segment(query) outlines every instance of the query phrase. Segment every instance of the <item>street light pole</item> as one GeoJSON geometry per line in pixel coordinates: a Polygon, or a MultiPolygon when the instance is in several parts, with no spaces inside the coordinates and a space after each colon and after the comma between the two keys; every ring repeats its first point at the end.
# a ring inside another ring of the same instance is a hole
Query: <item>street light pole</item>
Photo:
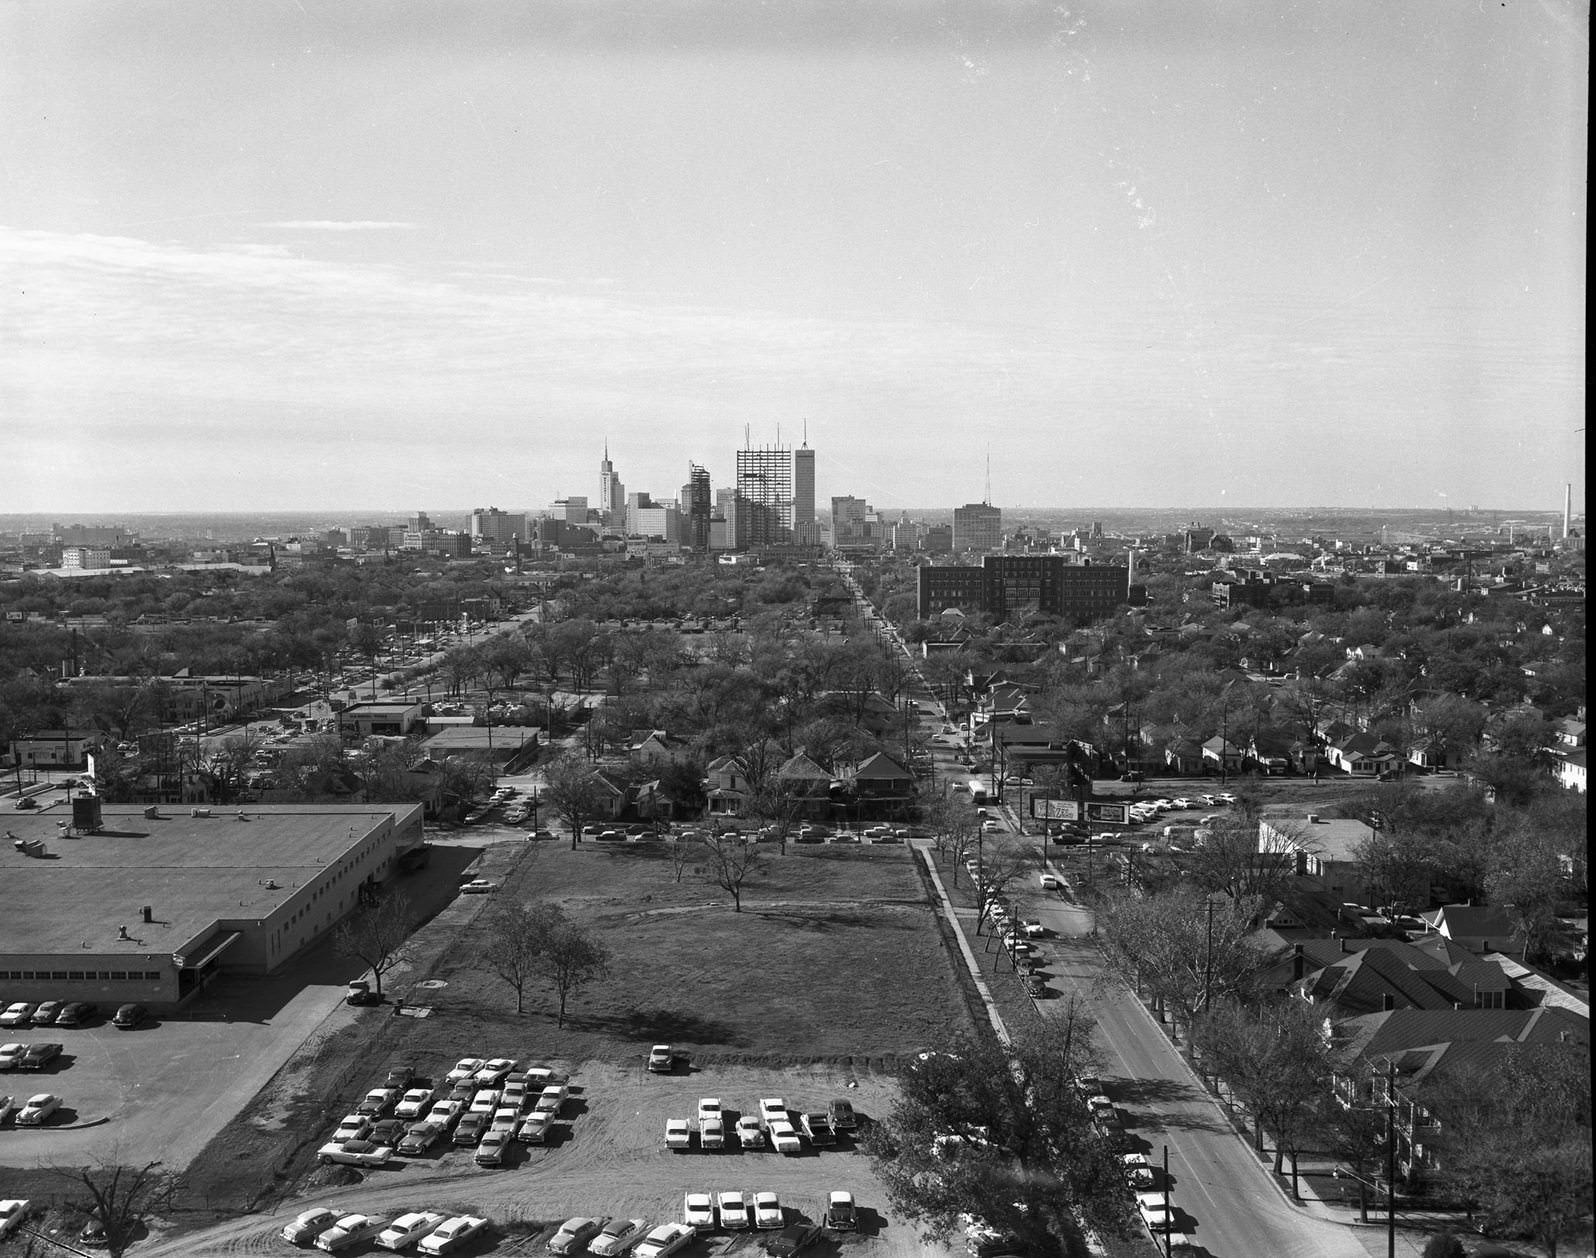
{"type": "Polygon", "coordinates": [[[1388,1194],[1387,1245],[1387,1258],[1396,1258],[1396,1214],[1395,1191],[1396,1159],[1395,1132],[1396,1102],[1394,1086],[1396,1067],[1395,1059],[1391,1058],[1387,1065],[1387,1181],[1388,1194]]]}

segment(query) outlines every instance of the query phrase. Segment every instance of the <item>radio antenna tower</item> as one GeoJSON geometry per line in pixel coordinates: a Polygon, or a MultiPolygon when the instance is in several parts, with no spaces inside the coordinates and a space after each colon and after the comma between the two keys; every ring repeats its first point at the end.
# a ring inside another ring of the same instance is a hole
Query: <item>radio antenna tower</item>
{"type": "Polygon", "coordinates": [[[990,467],[990,448],[988,444],[986,452],[986,467],[985,484],[983,504],[990,506],[991,502],[990,467]]]}

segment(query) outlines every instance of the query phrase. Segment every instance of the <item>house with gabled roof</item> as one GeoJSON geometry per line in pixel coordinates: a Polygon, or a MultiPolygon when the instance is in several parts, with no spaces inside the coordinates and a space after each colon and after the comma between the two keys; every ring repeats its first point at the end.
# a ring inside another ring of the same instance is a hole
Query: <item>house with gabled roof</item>
{"type": "Polygon", "coordinates": [[[914,775],[884,752],[877,752],[845,771],[843,779],[851,791],[862,816],[881,817],[902,815],[914,798],[914,775]]]}
{"type": "Polygon", "coordinates": [[[807,815],[822,813],[829,810],[833,774],[804,752],[799,752],[788,759],[776,770],[776,779],[783,796],[799,805],[800,810],[807,815]]]}
{"type": "Polygon", "coordinates": [[[1389,771],[1398,764],[1399,758],[1394,748],[1374,734],[1361,732],[1326,746],[1326,757],[1333,766],[1350,775],[1359,776],[1373,776],[1389,771]]]}
{"type": "Polygon", "coordinates": [[[602,818],[612,820],[620,818],[625,811],[630,798],[630,792],[625,785],[603,770],[599,769],[592,772],[591,779],[597,789],[596,813],[602,818]]]}
{"type": "Polygon", "coordinates": [[[1509,911],[1500,906],[1477,906],[1470,904],[1453,904],[1419,915],[1428,927],[1444,938],[1474,953],[1483,953],[1492,951],[1511,952],[1521,949],[1524,941],[1520,927],[1509,911]]]}
{"type": "Polygon", "coordinates": [[[744,761],[736,755],[723,755],[712,760],[706,768],[704,785],[710,816],[735,817],[742,815],[747,799],[753,788],[744,761]]]}
{"type": "Polygon", "coordinates": [[[1245,757],[1244,749],[1225,738],[1216,735],[1201,744],[1202,756],[1205,764],[1224,769],[1225,773],[1236,773],[1240,771],[1245,757]]]}
{"type": "Polygon", "coordinates": [[[1513,985],[1501,967],[1467,953],[1464,959],[1448,965],[1431,953],[1400,940],[1342,938],[1331,942],[1340,948],[1326,960],[1322,942],[1310,960],[1308,942],[1297,945],[1292,964],[1304,972],[1290,987],[1291,994],[1322,1010],[1333,1021],[1393,1009],[1505,1009],[1513,985]]]}
{"type": "Polygon", "coordinates": [[[682,763],[690,757],[690,747],[686,741],[663,730],[650,730],[635,738],[627,748],[629,759],[640,764],[653,764],[682,763]]]}

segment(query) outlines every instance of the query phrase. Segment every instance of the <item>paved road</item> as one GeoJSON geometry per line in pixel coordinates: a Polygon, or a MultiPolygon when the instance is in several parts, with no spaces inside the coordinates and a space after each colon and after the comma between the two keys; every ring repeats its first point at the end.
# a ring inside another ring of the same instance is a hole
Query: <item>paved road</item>
{"type": "MultiPolygon", "coordinates": [[[[1045,951],[1051,987],[1062,994],[1074,992],[1091,999],[1104,1061],[1102,1078],[1134,1141],[1156,1165],[1168,1146],[1172,1203],[1194,1241],[1212,1258],[1361,1258],[1385,1251],[1384,1233],[1322,1221],[1289,1204],[1266,1171],[1236,1135],[1143,1006],[1118,981],[1106,980],[1101,953],[1086,937],[1094,925],[1089,911],[1060,898],[1033,905],[1031,911],[1050,931],[1045,951]]],[[[1065,1001],[1055,998],[1037,1004],[1044,1015],[1062,1013],[1065,1001]]],[[[1418,1253],[1417,1243],[1407,1236],[1399,1238],[1399,1253],[1418,1253]]]]}

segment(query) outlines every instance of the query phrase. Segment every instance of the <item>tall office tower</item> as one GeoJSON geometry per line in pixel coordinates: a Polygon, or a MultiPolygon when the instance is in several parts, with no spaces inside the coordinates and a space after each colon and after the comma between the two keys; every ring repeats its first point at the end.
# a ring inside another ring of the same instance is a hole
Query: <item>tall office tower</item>
{"type": "Polygon", "coordinates": [[[1002,511],[988,503],[967,504],[954,510],[952,532],[952,547],[955,552],[973,551],[982,553],[1001,549],[1002,542],[1002,511]]]}
{"type": "Polygon", "coordinates": [[[606,441],[600,468],[600,485],[597,506],[607,522],[623,527],[626,499],[624,485],[617,476],[610,458],[606,441]]]}
{"type": "Polygon", "coordinates": [[[736,494],[745,501],[748,518],[747,544],[755,546],[787,544],[818,545],[819,533],[815,512],[814,450],[806,445],[795,450],[786,446],[748,447],[736,452],[736,494]]]}
{"type": "Polygon", "coordinates": [[[689,481],[682,488],[680,502],[683,515],[683,543],[699,553],[709,550],[710,520],[713,513],[713,499],[708,470],[689,462],[689,481]]]}

